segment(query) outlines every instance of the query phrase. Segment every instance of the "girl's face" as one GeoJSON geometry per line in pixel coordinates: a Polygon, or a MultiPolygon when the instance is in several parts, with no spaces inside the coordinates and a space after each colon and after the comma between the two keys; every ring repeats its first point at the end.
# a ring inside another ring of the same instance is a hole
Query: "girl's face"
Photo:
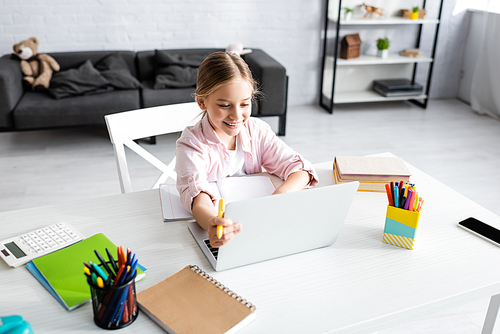
{"type": "Polygon", "coordinates": [[[234,149],[235,143],[235,137],[240,131],[243,125],[251,115],[251,107],[252,87],[250,83],[241,78],[221,86],[206,98],[198,98],[197,101],[201,109],[207,111],[209,121],[218,136],[228,149],[234,149]]]}

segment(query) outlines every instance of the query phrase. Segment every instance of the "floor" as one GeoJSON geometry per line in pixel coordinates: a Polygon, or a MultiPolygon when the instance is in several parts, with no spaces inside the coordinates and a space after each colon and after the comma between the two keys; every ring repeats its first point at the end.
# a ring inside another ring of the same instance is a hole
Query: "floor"
{"type": "MultiPolygon", "coordinates": [[[[469,106],[456,100],[432,100],[426,111],[406,102],[343,105],[337,106],[333,116],[316,106],[296,106],[288,108],[287,135],[281,138],[313,163],[332,160],[335,155],[364,155],[385,152],[391,152],[495,213],[499,215],[500,181],[500,122],[487,117],[474,114],[469,106]]],[[[107,196],[120,193],[113,150],[106,128],[86,128],[0,133],[0,211],[5,211],[78,200],[83,198],[107,196]]],[[[410,333],[480,333],[489,300],[485,299],[449,310],[414,322],[378,332],[379,334],[410,333]]],[[[129,154],[129,163],[134,190],[146,189],[153,184],[157,176],[154,168],[147,165],[134,155],[129,154]]],[[[165,159],[173,156],[177,134],[158,137],[158,145],[142,144],[153,154],[165,159]]],[[[277,125],[277,119],[267,119],[274,129],[277,125]]]]}

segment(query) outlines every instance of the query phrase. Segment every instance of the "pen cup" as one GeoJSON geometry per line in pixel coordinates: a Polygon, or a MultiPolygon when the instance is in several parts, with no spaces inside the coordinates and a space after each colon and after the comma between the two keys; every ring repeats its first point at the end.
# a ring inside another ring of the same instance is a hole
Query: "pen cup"
{"type": "Polygon", "coordinates": [[[388,205],[387,209],[384,232],[383,241],[385,243],[412,250],[414,249],[418,228],[420,213],[415,211],[411,211],[388,205]]]}
{"type": "Polygon", "coordinates": [[[92,302],[94,321],[97,326],[104,329],[118,329],[126,327],[133,323],[137,317],[139,311],[137,305],[135,282],[136,273],[130,280],[122,285],[99,287],[93,283],[90,277],[86,278],[90,287],[92,298],[92,302]]]}

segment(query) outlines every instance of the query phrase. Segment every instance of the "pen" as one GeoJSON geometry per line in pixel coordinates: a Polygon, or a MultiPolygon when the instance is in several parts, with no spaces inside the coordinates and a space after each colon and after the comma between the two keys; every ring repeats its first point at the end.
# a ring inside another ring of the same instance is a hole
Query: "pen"
{"type": "Polygon", "coordinates": [[[130,248],[127,248],[127,251],[126,264],[130,264],[131,257],[131,253],[130,248]]]}
{"type": "MultiPolygon", "coordinates": [[[[222,218],[223,217],[224,207],[224,202],[222,198],[219,201],[218,217],[222,218]]],[[[224,228],[222,225],[218,225],[217,228],[217,238],[219,239],[222,237],[224,228]]]]}
{"type": "Polygon", "coordinates": [[[107,247],[106,250],[107,255],[112,267],[113,267],[114,272],[117,273],[118,269],[118,268],[115,261],[114,260],[113,255],[112,257],[111,253],[107,247]]]}
{"type": "Polygon", "coordinates": [[[101,255],[97,250],[94,250],[95,254],[100,262],[100,263],[106,271],[107,271],[108,275],[112,276],[113,274],[113,273],[108,265],[101,255]]]}

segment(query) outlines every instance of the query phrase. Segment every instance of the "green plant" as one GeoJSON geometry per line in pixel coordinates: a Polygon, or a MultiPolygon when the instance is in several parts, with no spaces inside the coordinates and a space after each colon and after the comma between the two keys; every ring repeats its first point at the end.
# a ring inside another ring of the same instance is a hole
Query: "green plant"
{"type": "Polygon", "coordinates": [[[419,7],[417,6],[413,7],[412,8],[413,13],[418,13],[419,9],[419,7]]]}
{"type": "Polygon", "coordinates": [[[390,42],[388,38],[379,38],[376,43],[379,50],[384,50],[389,48],[390,46],[390,42]]]}
{"type": "Polygon", "coordinates": [[[344,7],[345,12],[346,14],[351,13],[353,13],[354,10],[350,8],[346,7],[344,7]]]}

